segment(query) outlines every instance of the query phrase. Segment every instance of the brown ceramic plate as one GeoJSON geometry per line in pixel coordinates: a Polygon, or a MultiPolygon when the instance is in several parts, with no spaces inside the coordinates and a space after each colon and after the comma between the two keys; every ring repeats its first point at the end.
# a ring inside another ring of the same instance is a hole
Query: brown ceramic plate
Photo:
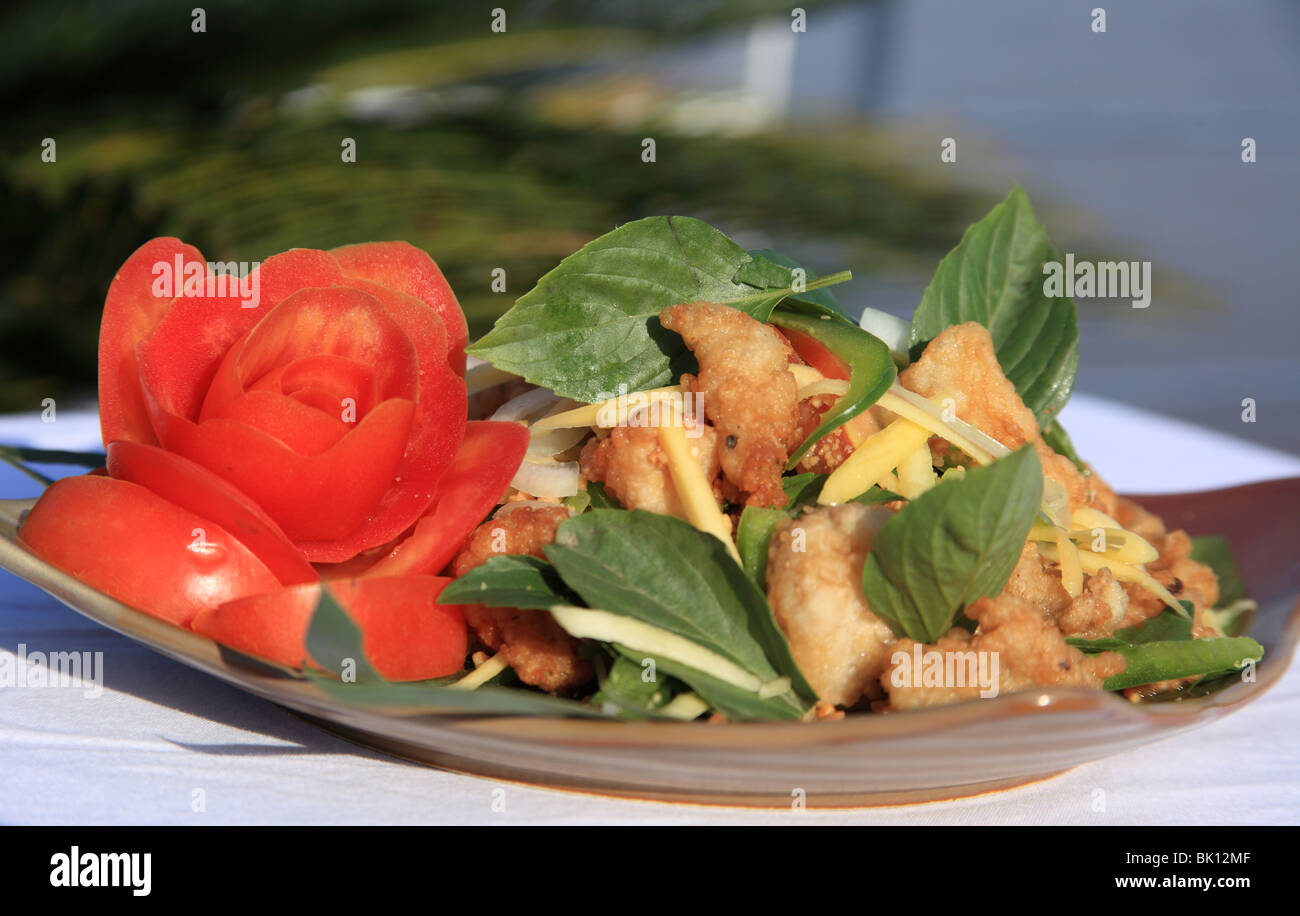
{"type": "Polygon", "coordinates": [[[19,518],[32,501],[0,501],[0,566],[29,581],[83,615],[175,659],[295,711],[352,740],[407,758],[459,771],[587,792],[712,803],[787,806],[801,790],[810,806],[893,803],[955,797],[1023,783],[1211,722],[1260,696],[1283,675],[1300,641],[1300,527],[1300,477],[1213,491],[1135,498],[1175,528],[1226,535],[1237,555],[1248,590],[1260,605],[1251,633],[1267,651],[1253,683],[1238,683],[1203,698],[1139,705],[1100,691],[1045,689],[908,714],[860,715],[822,723],[639,723],[384,710],[341,702],[301,679],[222,650],[212,641],[140,613],[86,586],[28,553],[13,539],[19,518]]]}

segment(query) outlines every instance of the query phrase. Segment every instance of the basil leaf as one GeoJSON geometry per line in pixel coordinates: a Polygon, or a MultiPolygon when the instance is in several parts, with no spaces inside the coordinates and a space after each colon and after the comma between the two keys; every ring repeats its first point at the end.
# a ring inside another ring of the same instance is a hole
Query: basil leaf
{"type": "Polygon", "coordinates": [[[1191,639],[1193,606],[1191,602],[1180,601],[1188,616],[1181,615],[1168,607],[1155,616],[1134,626],[1115,630],[1111,636],[1095,639],[1067,637],[1067,644],[1086,652],[1114,651],[1134,645],[1152,642],[1182,641],[1191,639]]]}
{"type": "MultiPolygon", "coordinates": [[[[790,691],[778,697],[761,698],[756,694],[668,658],[655,657],[657,671],[682,681],[715,709],[736,720],[799,719],[808,709],[790,691]]],[[[645,653],[630,652],[619,646],[619,651],[638,661],[645,653]]]]}
{"type": "Polygon", "coordinates": [[[603,708],[604,704],[613,704],[624,718],[643,719],[661,718],[654,711],[665,705],[681,688],[671,677],[659,674],[657,662],[655,666],[655,678],[647,680],[644,675],[648,668],[643,667],[641,660],[628,655],[616,654],[600,688],[589,700],[592,705],[603,708]]]}
{"type": "Polygon", "coordinates": [[[360,630],[323,585],[310,621],[306,637],[306,646],[308,653],[320,667],[338,677],[349,671],[354,674],[357,682],[384,682],[383,678],[374,670],[363,651],[360,630]]]}
{"type": "Polygon", "coordinates": [[[1078,327],[1075,305],[1070,297],[1048,297],[1044,291],[1043,265],[1059,257],[1021,189],[1016,186],[1005,200],[967,230],[957,247],[942,259],[913,316],[911,341],[914,346],[932,339],[949,326],[973,320],[989,328],[1002,369],[1043,427],[1064,407],[1072,388],[1078,364],[1078,327]]]}
{"type": "Polygon", "coordinates": [[[595,510],[560,523],[555,542],[544,549],[564,581],[592,607],[639,620],[682,636],[735,663],[764,682],[788,675],[795,695],[808,704],[817,696],[799,671],[783,633],[779,629],[763,593],[729,555],[721,541],[676,518],[637,510],[595,510]]]}
{"type": "Polygon", "coordinates": [[[863,566],[863,588],[872,612],[886,620],[897,634],[931,644],[950,628],[957,612],[979,597],[999,594],[1016,564],[1038,510],[1043,484],[1041,465],[1032,447],[1026,446],[986,467],[970,470],[960,479],[946,480],[910,502],[880,529],[863,566]]]}
{"type": "Polygon", "coordinates": [[[869,408],[891,387],[897,375],[897,370],[889,349],[882,341],[851,323],[835,321],[822,316],[808,316],[781,309],[771,315],[772,324],[807,335],[825,346],[849,366],[850,377],[847,392],[828,409],[817,427],[789,457],[786,469],[793,469],[812,445],[831,432],[869,408]]]}
{"type": "Polygon", "coordinates": [[[1105,690],[1116,690],[1195,675],[1214,677],[1240,670],[1248,662],[1257,662],[1262,658],[1263,649],[1255,640],[1245,637],[1221,637],[1208,639],[1148,642],[1135,645],[1126,645],[1114,650],[1127,659],[1127,671],[1106,679],[1103,685],[1105,690]]]}
{"type": "MultiPolygon", "coordinates": [[[[768,249],[755,249],[748,252],[753,259],[738,271],[735,279],[761,289],[791,289],[794,281],[793,269],[804,270],[804,284],[819,278],[792,259],[768,249]]],[[[800,292],[791,292],[786,303],[797,302],[803,304],[820,314],[825,314],[840,318],[846,321],[850,320],[831,291],[825,288],[817,288],[800,292]]]]}
{"type": "Polygon", "coordinates": [[[664,307],[699,300],[732,305],[763,321],[791,289],[757,288],[734,278],[753,259],[742,247],[708,224],[693,218],[660,216],[630,222],[590,242],[541,278],[468,352],[566,397],[590,403],[612,396],[621,383],[632,391],[665,385],[695,365],[681,338],[661,326],[657,316],[664,307]]]}
{"type": "Polygon", "coordinates": [[[572,591],[565,586],[558,573],[546,562],[530,555],[500,555],[494,556],[444,587],[438,598],[439,604],[480,604],[495,607],[508,607],[528,609],[547,609],[557,604],[572,604],[577,600],[572,591]]]}
{"type": "Polygon", "coordinates": [[[539,715],[608,718],[601,710],[583,703],[548,695],[531,689],[500,687],[485,685],[472,690],[459,690],[433,684],[380,682],[349,684],[308,672],[307,676],[320,690],[335,699],[354,705],[432,710],[483,715],[539,715]]]}
{"type": "Polygon", "coordinates": [[[586,492],[589,498],[589,504],[592,509],[621,509],[622,507],[602,483],[595,481],[588,481],[586,492]]]}
{"type": "Polygon", "coordinates": [[[1231,548],[1226,538],[1219,536],[1200,536],[1192,538],[1191,559],[1209,566],[1218,578],[1219,596],[1216,608],[1225,607],[1248,597],[1243,579],[1231,548]]]}

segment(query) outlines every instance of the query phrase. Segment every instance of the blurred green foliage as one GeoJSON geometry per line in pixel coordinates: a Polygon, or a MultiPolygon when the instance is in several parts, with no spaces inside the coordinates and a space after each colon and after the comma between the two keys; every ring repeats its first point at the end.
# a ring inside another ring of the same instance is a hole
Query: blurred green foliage
{"type": "Polygon", "coordinates": [[[858,124],[771,130],[742,136],[674,132],[669,91],[634,124],[599,115],[620,77],[609,56],[630,60],[666,43],[768,12],[790,15],[786,5],[735,0],[672,5],[569,0],[510,7],[508,32],[496,36],[487,29],[492,4],[437,5],[399,0],[370,2],[206,2],[207,33],[190,32],[190,3],[126,2],[11,5],[0,21],[0,100],[5,105],[0,192],[4,221],[0,282],[0,410],[38,409],[41,397],[93,395],[98,312],[113,272],[133,249],[156,234],[178,235],[215,260],[259,260],[289,247],[324,247],[375,239],[403,238],[430,251],[448,276],[477,334],[562,257],[620,222],[659,212],[704,217],[742,240],[785,250],[818,271],[915,261],[931,266],[981,210],[984,203],[923,182],[882,153],[882,142],[858,124]],[[641,162],[641,138],[656,136],[656,163],[641,162]],[[491,271],[506,269],[507,293],[490,292],[491,271]],[[44,137],[57,140],[57,162],[40,161],[44,137]],[[344,137],[356,140],[357,163],[340,161],[344,137]]]}

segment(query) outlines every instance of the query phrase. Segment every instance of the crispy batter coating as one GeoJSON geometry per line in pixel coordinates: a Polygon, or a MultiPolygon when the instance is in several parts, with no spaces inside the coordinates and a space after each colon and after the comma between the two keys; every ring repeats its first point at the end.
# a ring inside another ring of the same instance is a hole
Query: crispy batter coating
{"type": "MultiPolygon", "coordinates": [[[[829,473],[839,466],[852,454],[854,447],[847,433],[846,426],[841,426],[819,440],[808,450],[797,466],[798,472],[829,473]]],[[[800,421],[796,442],[803,442],[819,425],[825,412],[834,404],[836,398],[824,395],[807,399],[799,403],[800,421]]],[[[866,410],[849,423],[862,440],[882,429],[875,410],[866,410]]]]}
{"type": "MultiPolygon", "coordinates": [[[[1031,442],[1040,458],[1045,476],[1061,484],[1067,493],[1071,510],[1087,505],[1111,515],[1115,510],[1115,494],[1096,474],[1085,475],[1067,458],[1058,454],[1041,440],[1037,421],[1006,377],[997,359],[990,332],[978,323],[966,322],[945,329],[929,343],[921,357],[900,374],[900,384],[930,399],[954,398],[956,416],[974,425],[1011,450],[1031,442]]],[[[946,450],[946,444],[932,439],[937,455],[946,450]]]]}
{"type": "MultiPolygon", "coordinates": [[[[995,599],[980,598],[966,612],[979,623],[979,634],[973,636],[964,629],[954,628],[934,645],[923,646],[923,651],[996,653],[999,693],[1008,693],[1040,686],[1071,686],[1100,688],[1105,678],[1125,671],[1126,662],[1122,656],[1109,651],[1090,656],[1066,644],[1063,633],[1033,605],[1017,597],[1003,593],[995,599]]],[[[915,641],[903,638],[894,647],[889,666],[880,677],[881,686],[889,693],[889,710],[911,710],[977,698],[980,694],[979,684],[930,686],[917,685],[916,678],[900,686],[893,683],[892,673],[898,665],[891,659],[898,651],[911,655],[915,641]]]]}
{"type": "MultiPolygon", "coordinates": [[[[684,510],[672,478],[666,455],[661,447],[658,429],[646,426],[615,427],[605,439],[592,439],[584,447],[579,459],[582,476],[588,480],[603,482],[622,507],[684,517],[684,510]]],[[[717,431],[710,427],[700,425],[698,438],[687,437],[688,450],[701,466],[706,478],[714,482],[715,497],[720,494],[720,487],[716,479],[720,471],[717,431]]]]}
{"type": "Polygon", "coordinates": [[[887,663],[895,637],[889,625],[872,613],[861,589],[862,566],[875,535],[892,513],[885,509],[850,503],[818,509],[780,524],[770,543],[767,573],[768,596],[778,624],[788,638],[798,666],[824,703],[849,707],[865,696],[878,696],[878,678],[887,663]]]}
{"type": "MultiPolygon", "coordinates": [[[[468,605],[465,609],[467,621],[480,642],[503,657],[523,682],[554,693],[572,689],[588,682],[593,674],[590,664],[578,656],[579,641],[565,633],[548,611],[468,605]]],[[[565,507],[522,508],[503,517],[486,521],[475,530],[451,563],[452,575],[459,577],[498,553],[529,554],[544,559],[542,547],[554,541],[557,526],[570,515],[565,507]]]]}
{"type": "Polygon", "coordinates": [[[1070,602],[1066,608],[1055,615],[1056,624],[1064,635],[1090,639],[1100,638],[1109,635],[1122,623],[1127,614],[1129,599],[1127,593],[1108,568],[1103,568],[1097,573],[1086,577],[1081,594],[1070,602]]]}
{"type": "Polygon", "coordinates": [[[931,399],[954,398],[956,417],[974,425],[1008,448],[1014,449],[1036,438],[1039,432],[1037,422],[1003,372],[996,356],[992,338],[987,329],[974,321],[947,327],[927,345],[921,357],[902,372],[899,381],[906,388],[931,399]]]}
{"type": "Polygon", "coordinates": [[[683,375],[682,382],[689,390],[702,392],[705,415],[717,430],[723,445],[720,456],[723,473],[745,496],[746,505],[781,506],[787,501],[780,480],[788,455],[799,442],[799,415],[796,380],[788,368],[792,351],[787,341],[773,328],[732,307],[704,302],[671,306],[660,313],[661,324],[681,335],[701,366],[698,377],[683,375]]]}

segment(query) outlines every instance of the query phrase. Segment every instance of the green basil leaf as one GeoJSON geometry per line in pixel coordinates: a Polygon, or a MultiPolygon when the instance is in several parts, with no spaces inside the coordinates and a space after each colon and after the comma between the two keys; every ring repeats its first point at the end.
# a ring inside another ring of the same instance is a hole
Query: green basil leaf
{"type": "Polygon", "coordinates": [[[932,644],[951,626],[956,614],[980,596],[994,596],[1001,591],[1016,564],[1038,510],[1043,484],[1041,465],[1032,447],[1026,446],[987,467],[970,470],[960,479],[946,480],[910,502],[881,528],[864,563],[863,588],[872,611],[890,624],[897,634],[932,644]]]}
{"type": "Polygon", "coordinates": [[[1115,630],[1111,636],[1094,639],[1067,637],[1067,644],[1086,652],[1116,651],[1130,646],[1152,642],[1191,640],[1193,605],[1188,601],[1180,601],[1188,616],[1180,614],[1167,607],[1155,616],[1134,626],[1115,630]]]}
{"type": "MultiPolygon", "coordinates": [[[[657,670],[683,682],[715,709],[736,720],[798,719],[808,710],[791,691],[777,697],[760,698],[757,694],[718,679],[706,673],[682,664],[670,658],[655,657],[657,670]]],[[[619,651],[638,661],[646,654],[617,647],[619,651]]]]}
{"type": "Polygon", "coordinates": [[[1209,566],[1218,578],[1219,590],[1219,598],[1215,608],[1225,607],[1248,597],[1245,585],[1233,552],[1226,538],[1219,536],[1199,536],[1192,538],[1191,559],[1209,566]]]}
{"type": "Polygon", "coordinates": [[[621,509],[622,507],[602,483],[595,481],[588,481],[586,493],[587,492],[591,509],[621,509]]]}
{"type": "Polygon", "coordinates": [[[973,320],[989,328],[1000,364],[1028,408],[1044,426],[1062,409],[1071,392],[1078,363],[1078,327],[1075,305],[1070,297],[1049,297],[1045,295],[1043,265],[1059,257],[1021,189],[1017,186],[1001,204],[967,230],[957,247],[942,259],[913,316],[911,340],[914,346],[932,339],[949,326],[973,320]]]}
{"type": "Polygon", "coordinates": [[[869,408],[889,389],[897,376],[897,369],[887,346],[877,338],[851,323],[836,321],[827,317],[798,314],[783,308],[773,313],[770,320],[774,325],[807,335],[825,346],[849,366],[850,377],[848,390],[823,416],[821,423],[790,456],[786,469],[793,469],[812,445],[831,432],[869,408]]]}
{"type": "Polygon", "coordinates": [[[547,609],[557,604],[574,604],[577,597],[568,589],[552,566],[541,559],[528,555],[504,555],[494,556],[444,587],[438,598],[439,604],[480,604],[495,607],[508,607],[528,609],[547,609]]]}
{"type": "Polygon", "coordinates": [[[348,684],[308,672],[307,676],[322,692],[339,701],[361,706],[427,710],[482,715],[530,715],[608,718],[599,708],[525,688],[498,687],[485,685],[472,690],[458,690],[434,684],[381,682],[348,684]]]}
{"type": "Polygon", "coordinates": [[[1135,645],[1125,645],[1114,650],[1127,659],[1127,671],[1106,679],[1103,685],[1105,690],[1118,690],[1178,678],[1199,675],[1214,677],[1240,670],[1247,662],[1257,662],[1263,657],[1263,648],[1255,640],[1245,637],[1221,637],[1208,639],[1148,642],[1135,645]]]}
{"type": "MultiPolygon", "coordinates": [[[[760,289],[792,289],[794,269],[804,270],[804,284],[819,279],[796,261],[769,249],[755,249],[748,252],[753,259],[738,271],[735,279],[760,289]]],[[[797,302],[810,307],[813,311],[850,321],[831,291],[825,287],[791,293],[785,302],[797,302]]]]}
{"type": "Polygon", "coordinates": [[[556,541],[544,549],[564,581],[592,607],[633,618],[680,635],[735,663],[764,682],[788,675],[795,694],[809,705],[817,696],[799,671],[783,633],[777,625],[763,593],[732,558],[721,541],[676,518],[637,510],[595,510],[560,523],[556,541]]]}
{"type": "Polygon", "coordinates": [[[306,638],[307,651],[320,667],[339,678],[346,673],[354,674],[357,682],[384,682],[383,678],[374,670],[363,651],[360,630],[326,588],[322,587],[308,627],[306,638]]]}
{"type": "Polygon", "coordinates": [[[682,687],[672,678],[659,672],[656,662],[654,679],[648,679],[644,676],[649,669],[643,666],[640,660],[624,654],[615,654],[600,689],[588,700],[592,705],[603,708],[606,703],[615,706],[623,718],[642,719],[662,718],[655,711],[667,703],[682,687]]]}
{"type": "MultiPolygon", "coordinates": [[[[679,336],[662,327],[657,316],[667,306],[696,301],[726,303],[765,321],[775,304],[793,291],[786,289],[760,289],[735,279],[739,270],[754,259],[741,247],[710,225],[693,218],[660,216],[633,221],[589,243],[542,277],[468,352],[563,396],[589,403],[613,396],[623,384],[630,392],[665,385],[696,364],[679,336]]],[[[808,284],[838,282],[833,277],[808,284]]]]}

